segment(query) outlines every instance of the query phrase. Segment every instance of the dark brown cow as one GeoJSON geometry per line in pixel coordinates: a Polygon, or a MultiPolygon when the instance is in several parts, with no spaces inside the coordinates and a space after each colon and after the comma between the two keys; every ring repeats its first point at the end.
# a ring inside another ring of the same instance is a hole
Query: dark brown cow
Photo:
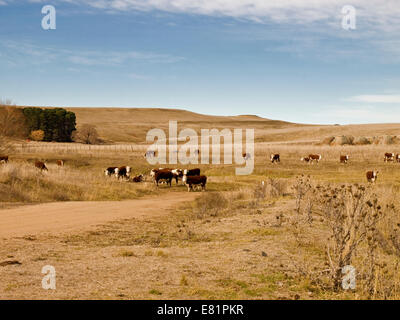
{"type": "Polygon", "coordinates": [[[369,171],[366,173],[367,181],[370,182],[374,183],[377,179],[379,171],[369,171]]]}
{"type": "Polygon", "coordinates": [[[321,159],[322,159],[322,155],[318,154],[311,154],[307,157],[311,160],[308,161],[312,162],[316,161],[318,164],[321,159]]]}
{"type": "Polygon", "coordinates": [[[150,175],[153,179],[155,182],[154,177],[155,179],[155,174],[159,171],[164,170],[171,171],[174,169],[168,168],[155,168],[150,171],[150,175]]]}
{"type": "Polygon", "coordinates": [[[169,186],[172,186],[172,183],[171,183],[174,176],[172,172],[169,170],[160,170],[156,172],[155,173],[154,180],[157,186],[158,186],[160,181],[163,180],[165,180],[169,186]]]}
{"type": "Polygon", "coordinates": [[[57,166],[63,167],[64,165],[64,160],[57,160],[57,166]]]}
{"type": "Polygon", "coordinates": [[[341,155],[340,158],[340,163],[342,163],[347,164],[349,160],[349,155],[341,155]]]}
{"type": "Polygon", "coordinates": [[[200,169],[198,168],[194,169],[188,169],[190,170],[186,169],[184,170],[183,175],[190,176],[200,176],[200,169]]]}
{"type": "Polygon", "coordinates": [[[393,153],[385,153],[384,160],[384,162],[393,162],[395,157],[395,154],[393,153]]]}
{"type": "Polygon", "coordinates": [[[1,155],[0,156],[0,163],[5,162],[3,163],[8,163],[9,160],[9,156],[1,155]]]}
{"type": "Polygon", "coordinates": [[[274,162],[280,163],[280,154],[271,154],[270,159],[272,163],[276,163],[274,162]]]}
{"type": "Polygon", "coordinates": [[[136,176],[132,178],[132,182],[138,183],[143,181],[144,176],[142,175],[138,175],[140,176],[136,176]]]}
{"type": "Polygon", "coordinates": [[[201,186],[203,192],[206,188],[207,178],[206,176],[186,176],[186,174],[183,178],[183,181],[188,188],[189,193],[192,189],[193,191],[193,186],[201,186]]]}
{"type": "Polygon", "coordinates": [[[35,161],[35,167],[41,170],[42,171],[48,171],[48,170],[44,162],[40,161],[35,161]]]}

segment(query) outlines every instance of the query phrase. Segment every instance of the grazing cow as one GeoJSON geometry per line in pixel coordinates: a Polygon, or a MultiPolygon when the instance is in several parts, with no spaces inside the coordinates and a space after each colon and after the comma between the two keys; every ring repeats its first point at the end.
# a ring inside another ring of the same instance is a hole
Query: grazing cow
{"type": "Polygon", "coordinates": [[[173,176],[176,182],[176,184],[178,184],[178,180],[183,178],[183,170],[181,169],[174,169],[170,171],[173,173],[173,176]]]}
{"type": "Polygon", "coordinates": [[[4,155],[0,155],[0,163],[8,163],[9,159],[9,157],[4,155]]]}
{"type": "Polygon", "coordinates": [[[390,162],[394,161],[395,155],[394,153],[385,153],[384,160],[384,162],[390,162]]]}
{"type": "Polygon", "coordinates": [[[173,183],[171,183],[174,176],[172,172],[169,170],[157,170],[159,171],[155,172],[154,180],[157,186],[158,186],[160,181],[166,181],[169,185],[171,188],[172,184],[173,183]]]}
{"type": "Polygon", "coordinates": [[[115,171],[115,175],[118,179],[122,178],[129,179],[131,170],[132,169],[128,166],[121,166],[123,167],[116,168],[115,171]]]}
{"type": "Polygon", "coordinates": [[[144,176],[141,174],[141,175],[133,177],[132,180],[132,182],[138,183],[143,181],[144,176]]]}
{"type": "Polygon", "coordinates": [[[366,175],[368,182],[370,182],[374,183],[377,179],[377,178],[379,171],[368,171],[366,174],[366,175]]]}
{"type": "Polygon", "coordinates": [[[164,170],[172,171],[174,169],[168,168],[155,168],[150,171],[150,175],[153,179],[155,178],[155,174],[159,171],[164,170]]]}
{"type": "Polygon", "coordinates": [[[349,155],[341,155],[340,158],[340,163],[342,163],[347,164],[349,160],[349,155]]]}
{"type": "Polygon", "coordinates": [[[118,167],[108,167],[108,168],[104,170],[105,175],[110,177],[114,174],[115,174],[116,169],[118,169],[118,167]]]}
{"type": "Polygon", "coordinates": [[[184,177],[185,175],[188,176],[200,176],[200,169],[198,168],[194,169],[185,169],[183,173],[184,177]]]}
{"type": "Polygon", "coordinates": [[[310,163],[311,163],[315,161],[316,161],[318,164],[321,159],[322,159],[322,155],[318,154],[311,154],[308,156],[310,163]]]}
{"type": "Polygon", "coordinates": [[[154,151],[147,151],[144,156],[146,158],[152,158],[156,156],[156,152],[154,151]]]}
{"type": "Polygon", "coordinates": [[[400,154],[397,154],[396,157],[396,162],[399,163],[400,163],[400,154]]]}
{"type": "Polygon", "coordinates": [[[35,167],[41,170],[42,171],[48,171],[48,170],[44,162],[40,161],[35,161],[35,167]]]}
{"type": "Polygon", "coordinates": [[[279,162],[280,164],[280,154],[271,154],[270,157],[271,162],[273,163],[277,162],[277,163],[279,162]]]}
{"type": "Polygon", "coordinates": [[[190,176],[184,175],[183,180],[184,184],[188,187],[188,191],[189,193],[192,189],[193,191],[193,186],[201,186],[203,192],[206,188],[207,178],[206,176],[190,176]]]}
{"type": "Polygon", "coordinates": [[[57,160],[57,166],[63,167],[64,165],[64,160],[57,160]]]}
{"type": "Polygon", "coordinates": [[[244,159],[246,161],[251,159],[251,157],[250,153],[243,153],[242,156],[244,159]]]}

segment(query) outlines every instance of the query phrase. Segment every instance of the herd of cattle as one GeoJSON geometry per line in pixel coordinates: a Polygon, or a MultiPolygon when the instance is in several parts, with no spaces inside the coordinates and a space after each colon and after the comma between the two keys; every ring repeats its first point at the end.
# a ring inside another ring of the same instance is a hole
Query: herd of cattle
{"type": "MultiPolygon", "coordinates": [[[[200,169],[182,169],[160,168],[150,170],[150,176],[155,184],[159,187],[159,184],[165,183],[170,186],[172,185],[172,181],[175,180],[177,185],[180,181],[188,187],[188,191],[194,190],[194,187],[200,187],[204,192],[207,181],[207,177],[203,175],[200,175],[200,169]]],[[[144,181],[144,175],[139,175],[131,178],[131,168],[128,166],[123,166],[121,167],[109,167],[104,170],[105,175],[109,177],[115,176],[118,180],[122,179],[138,183],[144,181]]],[[[300,160],[309,164],[318,163],[322,159],[322,155],[318,154],[309,154],[309,155],[301,158],[300,160]]],[[[400,154],[390,153],[385,153],[384,158],[384,162],[395,162],[400,163],[400,154]]],[[[368,171],[365,176],[369,182],[375,182],[377,179],[379,171],[368,171]]],[[[35,161],[35,167],[42,171],[48,171],[46,164],[42,161],[35,161]]],[[[271,163],[280,163],[281,159],[280,154],[271,154],[270,159],[271,163]]],[[[340,163],[347,164],[350,158],[349,155],[341,155],[339,159],[340,163]]],[[[4,155],[0,155],[0,164],[9,162],[9,156],[4,155]]],[[[252,158],[249,153],[244,153],[243,157],[246,161],[252,158]]],[[[64,160],[57,160],[57,166],[62,167],[64,166],[64,160]]]]}
{"type": "MultiPolygon", "coordinates": [[[[200,186],[203,191],[205,191],[207,181],[207,177],[203,175],[200,175],[200,168],[192,169],[184,169],[159,168],[150,170],[150,176],[155,184],[158,185],[164,183],[172,187],[172,181],[175,180],[177,185],[181,179],[183,184],[187,186],[189,191],[194,190],[194,187],[200,186]]],[[[131,168],[128,166],[124,166],[122,167],[109,167],[104,170],[105,175],[109,177],[114,176],[118,179],[122,179],[129,180],[133,182],[142,182],[144,179],[144,175],[139,175],[132,178],[130,176],[131,172],[131,168]]]]}

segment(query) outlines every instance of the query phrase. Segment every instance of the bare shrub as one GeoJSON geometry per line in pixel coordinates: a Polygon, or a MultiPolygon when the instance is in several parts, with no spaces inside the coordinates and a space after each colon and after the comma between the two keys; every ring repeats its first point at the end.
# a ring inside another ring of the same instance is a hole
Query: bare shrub
{"type": "Polygon", "coordinates": [[[96,144],[100,142],[99,136],[97,131],[96,126],[89,124],[82,124],[73,134],[73,141],[82,143],[87,144],[96,144]]]}
{"type": "Polygon", "coordinates": [[[0,101],[0,136],[9,137],[23,137],[27,135],[27,130],[24,116],[21,109],[4,103],[0,101]]]}
{"type": "MultiPolygon", "coordinates": [[[[375,247],[371,247],[378,221],[382,218],[382,208],[379,204],[376,195],[372,194],[370,190],[363,186],[358,185],[348,186],[342,185],[341,187],[323,186],[317,186],[317,193],[319,209],[329,230],[329,237],[327,238],[326,251],[330,274],[335,291],[339,289],[342,281],[342,271],[345,266],[351,265],[357,250],[364,240],[368,241],[369,257],[373,260],[375,247]]],[[[372,274],[373,270],[371,265],[369,272],[372,274]]]]}
{"type": "Polygon", "coordinates": [[[302,206],[304,201],[307,197],[313,187],[310,176],[306,176],[302,175],[297,177],[295,182],[292,187],[293,192],[294,190],[295,204],[295,210],[298,215],[302,214],[303,212],[303,208],[302,206]]]}
{"type": "Polygon", "coordinates": [[[210,193],[204,193],[203,195],[196,199],[195,204],[194,212],[197,218],[201,219],[210,216],[215,217],[221,214],[223,210],[228,206],[228,202],[224,195],[220,192],[214,192],[210,193]]]}

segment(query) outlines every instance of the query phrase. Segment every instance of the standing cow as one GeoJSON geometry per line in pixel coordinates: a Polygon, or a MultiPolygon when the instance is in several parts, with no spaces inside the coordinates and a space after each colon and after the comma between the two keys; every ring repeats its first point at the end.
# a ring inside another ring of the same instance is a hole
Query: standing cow
{"type": "Polygon", "coordinates": [[[274,162],[279,163],[280,163],[280,154],[272,154],[271,153],[270,158],[271,163],[276,163],[274,162]]]}
{"type": "Polygon", "coordinates": [[[57,166],[62,167],[64,166],[64,160],[57,160],[57,166]]]}
{"type": "Polygon", "coordinates": [[[40,161],[35,161],[35,167],[41,170],[42,171],[48,171],[48,170],[44,162],[40,161]]]}
{"type": "Polygon", "coordinates": [[[115,170],[119,168],[117,167],[108,167],[108,168],[104,170],[105,177],[106,176],[110,177],[115,174],[115,170]]]}
{"type": "Polygon", "coordinates": [[[185,175],[183,176],[183,180],[184,184],[188,187],[188,191],[189,193],[192,189],[193,191],[193,186],[201,186],[203,192],[204,191],[206,190],[207,177],[205,176],[189,176],[185,175]]]}
{"type": "Polygon", "coordinates": [[[131,168],[128,166],[121,166],[123,167],[116,168],[115,171],[115,176],[119,179],[129,179],[131,171],[131,168]]]}
{"type": "Polygon", "coordinates": [[[349,160],[349,155],[341,155],[340,158],[340,163],[347,164],[349,160]]]}
{"type": "Polygon", "coordinates": [[[395,154],[393,153],[385,153],[384,160],[384,162],[393,162],[395,157],[395,154]]]}
{"type": "Polygon", "coordinates": [[[160,181],[166,181],[169,186],[171,187],[172,185],[172,180],[174,176],[171,170],[158,170],[156,173],[155,171],[154,180],[157,186],[159,185],[160,181]]]}
{"type": "Polygon", "coordinates": [[[314,161],[318,164],[321,159],[322,159],[322,155],[318,154],[311,154],[308,156],[310,163],[313,163],[314,161]]]}
{"type": "Polygon", "coordinates": [[[367,181],[373,183],[375,183],[377,179],[379,171],[368,171],[366,174],[367,181]]]}

